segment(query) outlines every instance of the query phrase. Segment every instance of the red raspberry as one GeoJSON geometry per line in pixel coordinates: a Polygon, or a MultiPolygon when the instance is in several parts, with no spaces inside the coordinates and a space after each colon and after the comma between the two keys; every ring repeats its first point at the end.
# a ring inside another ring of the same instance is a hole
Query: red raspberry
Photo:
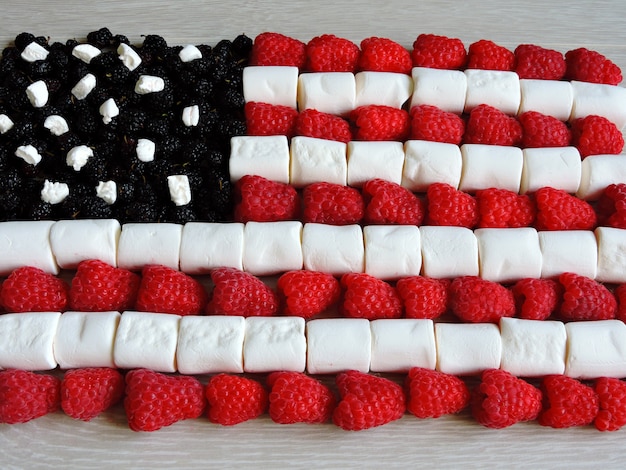
{"type": "Polygon", "coordinates": [[[546,115],[533,111],[529,111],[521,114],[517,117],[522,127],[522,138],[521,147],[526,148],[559,147],[564,147],[569,145],[571,140],[571,132],[565,123],[554,117],[546,115]]]}
{"type": "Polygon", "coordinates": [[[207,302],[207,294],[199,281],[184,273],[162,265],[148,265],[143,268],[142,275],[135,308],[139,311],[185,315],[196,315],[201,313],[207,302]]]}
{"type": "Polygon", "coordinates": [[[624,147],[624,139],[622,134],[615,124],[604,117],[595,115],[590,115],[586,117],[576,119],[571,122],[572,144],[579,150],[581,157],[585,158],[590,155],[611,154],[620,154],[624,147]]]}
{"type": "Polygon", "coordinates": [[[420,34],[414,42],[411,56],[414,67],[425,67],[441,69],[464,69],[467,59],[467,53],[464,45],[460,39],[452,38],[430,34],[420,34]]]}
{"type": "Polygon", "coordinates": [[[606,187],[596,204],[596,212],[598,216],[598,224],[601,226],[607,226],[615,228],[626,229],[626,183],[612,184],[606,187]]]}
{"type": "Polygon", "coordinates": [[[606,320],[615,318],[617,310],[617,301],[614,295],[602,284],[592,279],[572,273],[564,273],[559,276],[558,280],[564,290],[559,311],[560,316],[566,321],[591,320],[606,320]]]}
{"type": "Polygon", "coordinates": [[[547,187],[543,187],[536,191],[534,195],[535,202],[537,209],[535,228],[540,231],[547,230],[591,230],[596,226],[597,218],[592,206],[587,202],[574,196],[569,194],[563,190],[547,187]]]}
{"type": "Polygon", "coordinates": [[[610,60],[598,52],[582,48],[568,51],[565,55],[566,67],[565,79],[587,82],[614,85],[618,85],[622,80],[622,74],[620,68],[610,60]]]}
{"type": "Polygon", "coordinates": [[[481,382],[472,392],[471,403],[472,413],[476,420],[482,425],[489,428],[498,429],[508,427],[519,422],[528,421],[536,419],[541,410],[542,402],[542,395],[539,389],[527,382],[514,376],[508,372],[498,369],[488,369],[481,374],[481,382]]]}
{"type": "Polygon", "coordinates": [[[382,425],[401,418],[405,410],[405,398],[402,387],[388,379],[356,371],[347,371],[336,376],[336,382],[341,398],[333,413],[332,419],[335,424],[345,430],[363,430],[382,425]]]}
{"type": "Polygon", "coordinates": [[[9,424],[22,423],[32,420],[58,410],[60,406],[60,380],[53,376],[33,373],[28,371],[14,369],[0,370],[0,422],[9,424]]]}
{"type": "Polygon", "coordinates": [[[203,414],[205,407],[204,392],[202,384],[193,376],[168,375],[145,369],[134,369],[127,373],[125,378],[126,384],[124,406],[130,429],[134,431],[154,431],[173,424],[181,420],[197,418],[203,414]]]}
{"type": "Polygon", "coordinates": [[[36,267],[27,266],[14,269],[0,288],[0,303],[7,312],[23,312],[54,311],[61,312],[67,309],[68,302],[69,286],[65,281],[36,267]]]}
{"type": "Polygon", "coordinates": [[[340,278],[341,285],[345,290],[344,298],[340,310],[343,315],[350,318],[365,318],[370,320],[388,318],[400,318],[402,314],[402,303],[394,287],[384,281],[364,273],[346,273],[340,278]]]}
{"type": "Polygon", "coordinates": [[[427,105],[418,105],[410,109],[411,125],[411,131],[410,138],[416,140],[421,140],[448,143],[460,145],[465,129],[465,122],[458,115],[440,109],[435,106],[427,105]]]}
{"type": "Polygon", "coordinates": [[[78,311],[92,312],[99,311],[122,311],[132,309],[136,302],[140,281],[139,275],[128,270],[112,266],[99,260],[86,260],[79,263],[75,274],[72,280],[69,295],[69,305],[71,309],[78,311]]]}
{"type": "Polygon", "coordinates": [[[466,126],[463,142],[470,144],[480,144],[510,146],[520,146],[522,139],[522,128],[520,123],[515,117],[509,116],[492,106],[485,104],[480,104],[471,110],[469,116],[466,126]]]}
{"type": "Polygon", "coordinates": [[[550,317],[557,307],[561,294],[562,288],[557,282],[551,279],[544,279],[526,278],[518,281],[513,285],[511,289],[515,298],[517,315],[522,319],[531,320],[544,320],[550,317]]]}
{"type": "Polygon", "coordinates": [[[365,105],[355,109],[350,113],[349,118],[354,123],[353,139],[361,141],[406,141],[410,133],[410,119],[407,111],[389,106],[381,105],[365,105]]]}
{"type": "Polygon", "coordinates": [[[594,390],[598,397],[599,405],[599,411],[595,418],[594,423],[595,427],[601,431],[615,431],[621,429],[626,423],[626,382],[615,378],[603,377],[596,380],[594,386],[594,390]]]}
{"type": "Polygon", "coordinates": [[[428,187],[426,195],[427,205],[427,211],[426,224],[438,226],[457,226],[471,228],[475,227],[478,221],[478,211],[477,202],[475,198],[468,194],[456,189],[450,185],[445,183],[433,183],[428,187]]]}
{"type": "Polygon", "coordinates": [[[309,423],[322,423],[330,420],[335,404],[335,398],[330,389],[319,381],[303,373],[295,372],[273,372],[267,378],[268,385],[271,389],[269,395],[269,414],[271,419],[278,424],[309,423]]]}
{"type": "Polygon", "coordinates": [[[296,189],[289,184],[273,181],[257,175],[245,175],[235,184],[235,206],[234,217],[235,221],[246,223],[250,221],[259,222],[266,222],[292,220],[297,218],[299,210],[299,198],[296,189]]]}
{"type": "Polygon", "coordinates": [[[268,393],[258,381],[237,375],[219,374],[212,377],[206,386],[205,395],[208,402],[208,417],[211,422],[227,426],[233,425],[256,418],[266,412],[268,405],[268,393]]]}
{"type": "Polygon", "coordinates": [[[614,294],[617,300],[618,306],[616,314],[616,318],[626,323],[626,284],[621,284],[615,289],[614,294]]]}
{"type": "Polygon", "coordinates": [[[366,182],[362,190],[363,198],[366,204],[365,211],[365,222],[369,224],[410,225],[420,225],[424,217],[424,209],[422,201],[408,189],[396,183],[380,179],[374,179],[366,182]]]}
{"type": "Polygon", "coordinates": [[[449,289],[449,305],[453,313],[464,322],[477,323],[496,323],[503,317],[511,317],[515,315],[515,300],[512,292],[503,285],[475,276],[463,276],[453,279],[449,289]]]}
{"type": "Polygon", "coordinates": [[[515,67],[515,56],[513,52],[502,46],[498,45],[492,41],[483,39],[473,43],[469,46],[467,60],[467,69],[474,69],[493,70],[502,71],[513,71],[515,67]]]}
{"type": "Polygon", "coordinates": [[[364,71],[392,72],[397,73],[411,74],[412,65],[412,59],[409,51],[399,44],[387,38],[371,37],[361,41],[360,45],[361,51],[358,63],[358,69],[364,71]]]}
{"type": "Polygon", "coordinates": [[[214,314],[247,316],[271,316],[277,313],[279,304],[278,297],[276,293],[259,279],[248,273],[232,268],[225,267],[212,270],[211,279],[214,285],[210,300],[206,309],[206,314],[214,314]]]}
{"type": "Polygon", "coordinates": [[[61,384],[61,407],[67,415],[75,419],[89,421],[114,405],[120,402],[123,396],[125,387],[125,381],[123,376],[118,370],[110,368],[85,368],[66,371],[61,384]]]}
{"type": "Polygon", "coordinates": [[[543,407],[538,417],[539,425],[557,428],[566,428],[591,424],[600,410],[598,397],[593,388],[582,383],[575,379],[562,375],[551,375],[544,378],[541,385],[543,396],[543,407]]]}
{"type": "Polygon", "coordinates": [[[346,143],[352,140],[350,125],[346,120],[338,116],[318,111],[314,109],[305,109],[298,114],[295,127],[295,135],[337,141],[346,143]]]}
{"type": "Polygon", "coordinates": [[[520,79],[533,79],[556,80],[561,80],[565,74],[566,68],[565,59],[562,53],[558,51],[544,48],[536,45],[524,44],[517,46],[514,52],[516,59],[516,66],[515,70],[520,79]]]}
{"type": "Polygon", "coordinates": [[[333,225],[347,225],[360,223],[364,216],[365,206],[361,193],[357,189],[343,185],[324,182],[320,182],[311,184],[305,187],[302,194],[303,203],[302,220],[305,223],[319,223],[333,225]]]}
{"type": "Polygon", "coordinates": [[[306,59],[306,47],[305,43],[293,38],[278,33],[270,32],[265,32],[258,35],[254,40],[249,63],[253,66],[294,66],[303,69],[306,59]]]}
{"type": "Polygon", "coordinates": [[[448,299],[447,290],[449,286],[449,281],[418,276],[408,276],[397,281],[396,286],[397,292],[403,303],[406,318],[429,319],[434,319],[446,312],[448,299]]]}
{"type": "Polygon", "coordinates": [[[415,367],[409,370],[405,383],[407,398],[407,410],[418,418],[437,418],[444,415],[458,413],[468,405],[470,397],[470,393],[465,383],[456,376],[429,369],[415,367]]]}
{"type": "Polygon", "coordinates": [[[258,136],[281,135],[285,135],[290,138],[295,134],[295,126],[298,115],[298,111],[290,106],[276,105],[267,103],[255,102],[246,102],[244,109],[246,119],[247,135],[258,136]]]}
{"type": "Polygon", "coordinates": [[[355,72],[360,54],[359,46],[348,40],[331,34],[325,34],[313,38],[306,44],[306,70],[313,72],[355,72]]]}
{"type": "Polygon", "coordinates": [[[493,188],[477,191],[475,196],[479,215],[478,227],[485,228],[514,228],[531,226],[535,218],[536,210],[532,199],[527,195],[520,195],[510,190],[493,188]]]}
{"type": "Polygon", "coordinates": [[[277,282],[277,286],[280,297],[284,306],[283,313],[287,315],[299,316],[307,319],[325,311],[338,301],[341,293],[339,281],[333,276],[329,274],[320,272],[299,270],[300,271],[290,271],[280,276],[277,282]]]}

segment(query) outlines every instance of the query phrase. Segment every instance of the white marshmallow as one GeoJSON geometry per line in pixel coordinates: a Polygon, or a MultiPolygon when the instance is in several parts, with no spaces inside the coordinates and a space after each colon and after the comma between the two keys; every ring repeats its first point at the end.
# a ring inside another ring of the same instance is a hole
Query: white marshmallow
{"type": "Polygon", "coordinates": [[[117,183],[111,180],[104,182],[100,180],[96,188],[96,195],[110,205],[114,204],[117,199],[117,183]]]}
{"type": "Polygon", "coordinates": [[[138,159],[143,162],[150,162],[154,160],[154,157],[156,148],[156,144],[152,141],[145,138],[141,138],[137,140],[136,150],[136,154],[138,159]]]}
{"type": "Polygon", "coordinates": [[[179,53],[179,57],[181,61],[185,63],[190,62],[194,60],[202,58],[202,54],[200,50],[193,44],[189,44],[182,48],[179,53]]]}
{"type": "Polygon", "coordinates": [[[0,368],[14,368],[28,370],[50,370],[56,368],[57,364],[54,354],[53,346],[59,320],[61,314],[57,312],[27,312],[23,313],[11,313],[0,315],[0,368]]]}
{"type": "Polygon", "coordinates": [[[28,62],[35,62],[39,60],[45,60],[50,52],[35,41],[31,41],[24,49],[20,55],[22,59],[28,62]]]}
{"type": "Polygon", "coordinates": [[[523,278],[539,278],[542,270],[542,255],[537,231],[533,228],[527,227],[520,228],[481,228],[474,231],[478,244],[478,248],[480,268],[480,276],[484,279],[491,281],[505,283],[513,282],[523,278]]]}
{"type": "Polygon", "coordinates": [[[448,70],[420,67],[414,67],[412,70],[412,77],[414,84],[410,107],[421,105],[433,105],[445,111],[460,114],[464,111],[467,89],[467,77],[462,71],[454,70],[448,70]]]}
{"type": "Polygon", "coordinates": [[[176,358],[178,371],[183,374],[234,373],[240,373],[244,372],[243,363],[243,345],[246,328],[245,318],[237,316],[189,316],[181,317],[180,323],[176,358]]]}
{"type": "Polygon", "coordinates": [[[308,321],[306,325],[307,345],[307,372],[311,374],[331,374],[349,370],[356,370],[368,373],[371,360],[371,334],[370,323],[367,319],[340,318],[338,319],[319,319],[308,321]]]}
{"type": "Polygon", "coordinates": [[[62,135],[69,131],[69,127],[66,120],[62,116],[58,115],[50,115],[45,119],[44,123],[44,127],[48,129],[50,133],[56,136],[62,135]]]}
{"type": "Polygon", "coordinates": [[[402,142],[388,141],[352,141],[347,144],[347,181],[349,186],[356,187],[361,187],[368,181],[376,178],[380,178],[389,181],[400,184],[402,180],[402,174],[405,156],[402,142]]]}
{"type": "Polygon", "coordinates": [[[235,182],[245,175],[258,175],[277,182],[289,183],[290,154],[288,141],[286,136],[236,136],[231,139],[231,151],[229,161],[229,168],[231,181],[235,182]]]}
{"type": "Polygon", "coordinates": [[[169,223],[128,223],[123,225],[118,244],[118,267],[133,270],[141,270],[145,265],[158,264],[179,270],[179,252],[182,235],[182,225],[169,223]]]}
{"type": "Polygon", "coordinates": [[[180,248],[180,270],[189,274],[206,274],[212,269],[220,267],[232,267],[242,271],[243,269],[244,223],[213,223],[189,222],[183,226],[180,248]]]}
{"type": "Polygon", "coordinates": [[[462,276],[479,276],[478,241],[472,230],[462,227],[434,226],[421,226],[420,230],[422,255],[422,275],[434,278],[452,278],[462,276]]]}
{"type": "Polygon", "coordinates": [[[355,107],[367,105],[383,105],[398,108],[402,108],[404,104],[411,96],[413,89],[413,80],[406,74],[400,73],[364,71],[355,74],[355,90],[356,96],[355,103],[355,107]]]}
{"type": "Polygon", "coordinates": [[[600,282],[620,284],[626,282],[626,230],[609,227],[599,227],[595,229],[598,246],[598,256],[597,273],[595,279],[600,282]]]}
{"type": "Polygon", "coordinates": [[[565,358],[567,342],[566,328],[562,322],[540,320],[525,320],[513,318],[501,318],[500,323],[502,346],[501,368],[506,371],[516,376],[523,377],[535,377],[553,374],[563,374],[565,370],[565,358]]]}
{"type": "Polygon", "coordinates": [[[521,101],[518,114],[530,111],[538,112],[545,115],[552,116],[562,121],[567,121],[571,114],[573,103],[573,89],[570,82],[566,81],[531,79],[520,79],[521,101]]]}
{"type": "Polygon", "coordinates": [[[521,101],[521,93],[519,77],[515,72],[474,69],[468,69],[464,72],[467,78],[467,91],[464,111],[469,112],[475,107],[481,104],[486,104],[496,108],[509,115],[516,115],[518,111],[521,101]]]}
{"type": "Polygon", "coordinates": [[[75,46],[72,51],[72,55],[77,58],[88,64],[92,61],[91,60],[101,54],[101,50],[90,44],[80,44],[75,46]]]}
{"type": "Polygon", "coordinates": [[[626,89],[621,86],[617,86],[575,81],[571,82],[573,90],[573,105],[570,120],[585,117],[589,115],[599,115],[608,119],[612,122],[621,130],[626,126],[626,89]]]}
{"type": "Polygon", "coordinates": [[[146,94],[158,92],[164,90],[165,86],[165,82],[161,77],[155,76],[145,75],[141,75],[138,79],[135,85],[134,91],[138,94],[146,94]]]}
{"type": "Polygon", "coordinates": [[[52,182],[46,179],[44,183],[43,187],[41,191],[41,200],[50,204],[57,204],[63,201],[69,194],[69,188],[68,184],[60,182],[52,182]]]}
{"type": "Polygon", "coordinates": [[[78,100],[82,100],[86,98],[89,94],[96,86],[96,78],[92,73],[88,73],[79,80],[76,85],[72,88],[71,92],[78,100]]]}
{"type": "Polygon", "coordinates": [[[119,115],[120,111],[118,107],[113,98],[108,98],[99,108],[99,112],[102,117],[103,124],[109,124],[113,119],[119,115]]]}
{"type": "Polygon", "coordinates": [[[411,225],[370,225],[363,228],[365,251],[365,273],[369,274],[380,279],[398,279],[402,277],[420,275],[422,263],[420,235],[419,227],[411,225]]]}
{"type": "Polygon", "coordinates": [[[351,272],[363,272],[365,260],[363,233],[362,228],[358,225],[336,226],[313,223],[306,223],[302,233],[302,247],[304,268],[308,270],[325,272],[335,275],[340,275],[351,272]]]}
{"type": "Polygon", "coordinates": [[[42,156],[38,152],[37,148],[29,144],[29,145],[20,146],[15,150],[15,155],[23,160],[27,163],[31,165],[35,166],[42,160],[42,156]]]}
{"type": "Polygon", "coordinates": [[[463,144],[461,148],[463,166],[459,189],[466,192],[471,192],[483,189],[494,188],[505,189],[515,192],[519,192],[521,181],[523,165],[523,158],[522,149],[515,147],[478,144],[463,144]]]}
{"type": "Polygon", "coordinates": [[[197,104],[196,105],[188,106],[183,109],[182,116],[182,120],[185,126],[190,127],[196,126],[199,124],[200,116],[200,110],[197,104]]]}
{"type": "Polygon", "coordinates": [[[283,272],[302,269],[303,265],[302,242],[302,235],[303,227],[301,222],[297,221],[261,222],[247,222],[244,231],[243,265],[245,271],[257,276],[274,275],[283,272]]]}
{"type": "Polygon", "coordinates": [[[626,377],[626,325],[619,320],[570,322],[565,325],[567,331],[568,343],[566,361],[565,375],[576,378],[587,379],[602,377],[615,377],[619,378],[626,377]]]}
{"type": "Polygon", "coordinates": [[[10,130],[14,127],[14,123],[11,119],[10,117],[5,114],[0,114],[0,134],[4,134],[10,130]]]}
{"type": "Polygon", "coordinates": [[[117,53],[119,54],[119,58],[126,67],[131,71],[135,70],[141,64],[142,60],[138,53],[129,45],[121,42],[117,49],[117,53]]]}
{"type": "Polygon", "coordinates": [[[462,169],[462,158],[459,146],[454,144],[416,140],[405,141],[404,147],[405,157],[401,185],[414,192],[425,192],[431,184],[438,182],[445,183],[458,188],[461,179],[462,169]]]}
{"type": "Polygon", "coordinates": [[[170,314],[146,312],[126,311],[121,316],[116,334],[114,346],[114,362],[116,366],[123,369],[146,368],[161,372],[176,372],[176,353],[179,325],[181,316],[170,314]]]}
{"type": "Polygon", "coordinates": [[[184,175],[169,175],[167,178],[167,182],[171,201],[177,206],[183,206],[188,204],[191,202],[192,198],[191,190],[188,176],[183,174],[184,175]]]}
{"type": "Polygon", "coordinates": [[[117,255],[118,243],[121,231],[120,223],[115,219],[87,219],[58,221],[52,225],[50,232],[50,244],[60,269],[75,269],[82,260],[98,259],[112,266],[117,266],[117,255]]]}
{"type": "Polygon", "coordinates": [[[87,163],[88,159],[94,156],[94,153],[92,148],[86,145],[80,145],[74,147],[68,151],[66,158],[66,164],[71,167],[76,171],[80,171],[87,163]]]}
{"type": "Polygon", "coordinates": [[[115,367],[113,356],[114,342],[118,325],[121,317],[120,313],[116,311],[100,312],[80,312],[70,311],[62,314],[59,321],[54,344],[54,350],[55,358],[61,369],[67,369],[89,367],[115,367]]]}
{"type": "Polygon", "coordinates": [[[243,91],[245,102],[260,102],[297,108],[298,78],[298,68],[287,66],[250,66],[243,69],[243,91]]]}
{"type": "Polygon", "coordinates": [[[452,323],[436,323],[435,328],[435,334],[437,346],[437,370],[445,373],[462,376],[467,375],[475,375],[487,369],[500,368],[502,345],[500,331],[497,324],[484,323],[480,324],[452,323]]]}
{"type": "Polygon", "coordinates": [[[579,198],[590,201],[599,199],[606,187],[612,184],[618,184],[626,181],[626,155],[622,154],[620,155],[595,155],[584,158],[581,165],[581,180],[579,188],[576,194],[579,198]]]}
{"type": "Polygon", "coordinates": [[[40,108],[46,105],[49,98],[49,94],[48,89],[46,84],[43,80],[39,80],[29,85],[26,89],[26,93],[29,100],[32,106],[36,108],[40,108]]]}
{"type": "Polygon", "coordinates": [[[342,142],[303,136],[296,136],[291,139],[290,152],[290,184],[297,187],[301,187],[318,182],[326,182],[336,184],[346,185],[348,168],[347,157],[347,144],[342,142]]]}
{"type": "Polygon", "coordinates": [[[306,365],[306,359],[307,341],[305,335],[305,320],[301,317],[247,317],[243,349],[244,371],[251,373],[258,373],[285,370],[289,371],[304,372],[306,365]]]}
{"type": "Polygon", "coordinates": [[[303,73],[299,75],[297,97],[299,110],[311,109],[315,109],[321,112],[336,115],[346,115],[355,108],[356,98],[356,81],[353,73],[347,72],[318,72],[316,73],[303,73]]]}
{"type": "Polygon", "coordinates": [[[581,179],[581,157],[576,147],[553,147],[551,148],[527,148],[522,150],[523,156],[523,167],[520,188],[520,194],[537,191],[540,187],[550,187],[563,190],[569,193],[574,193],[578,190],[581,179]]]}
{"type": "Polygon", "coordinates": [[[593,279],[597,276],[598,248],[597,240],[593,232],[586,230],[568,230],[564,231],[543,231],[538,233],[542,257],[541,278],[552,278],[566,272],[572,272],[593,279]]]}
{"type": "Polygon", "coordinates": [[[414,367],[419,367],[431,369],[435,369],[437,356],[435,343],[434,326],[432,320],[420,319],[378,319],[370,322],[371,332],[371,364],[370,368],[372,372],[405,372],[414,367]]]}
{"type": "Polygon", "coordinates": [[[9,221],[0,223],[0,275],[7,275],[15,269],[24,266],[33,266],[55,275],[59,273],[59,268],[52,250],[50,239],[51,227],[56,223],[53,221],[9,221]]]}

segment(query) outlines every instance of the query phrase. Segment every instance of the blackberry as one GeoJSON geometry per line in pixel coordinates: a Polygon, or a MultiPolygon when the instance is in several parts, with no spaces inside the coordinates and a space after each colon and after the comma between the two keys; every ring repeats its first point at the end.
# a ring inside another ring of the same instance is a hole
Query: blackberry
{"type": "Polygon", "coordinates": [[[80,218],[98,219],[105,219],[112,218],[114,212],[112,207],[99,197],[94,195],[86,198],[83,202],[81,209],[80,218]]]}
{"type": "Polygon", "coordinates": [[[112,43],[113,36],[109,29],[104,27],[96,31],[93,31],[87,34],[87,41],[94,46],[99,48],[103,48],[108,46],[112,43]]]}
{"type": "Polygon", "coordinates": [[[198,220],[192,205],[188,204],[183,206],[173,206],[168,208],[166,215],[167,221],[171,223],[184,224],[198,220]]]}
{"type": "Polygon", "coordinates": [[[205,78],[201,78],[196,81],[194,86],[192,88],[192,93],[202,99],[207,99],[212,95],[214,88],[214,84],[209,79],[205,78]]]}
{"type": "Polygon", "coordinates": [[[216,100],[218,105],[230,110],[237,109],[242,109],[245,104],[245,100],[242,92],[233,88],[233,87],[227,85],[223,85],[219,87],[216,93],[217,98],[216,100]]]}
{"type": "Polygon", "coordinates": [[[118,34],[114,35],[111,41],[112,42],[112,46],[117,49],[117,46],[118,48],[120,44],[130,44],[130,42],[127,36],[121,34],[118,34]]]}
{"type": "Polygon", "coordinates": [[[36,40],[35,36],[32,34],[28,32],[22,32],[16,36],[14,41],[15,45],[20,51],[20,52],[24,50],[29,44],[36,40]]]}
{"type": "Polygon", "coordinates": [[[94,74],[101,79],[105,79],[107,73],[120,63],[119,58],[116,52],[102,52],[102,53],[93,58],[90,62],[89,65],[94,74]]]}
{"type": "Polygon", "coordinates": [[[174,135],[170,135],[166,134],[164,138],[161,135],[162,139],[156,146],[156,153],[159,158],[168,159],[174,158],[182,149],[183,145],[180,139],[174,135]]]}
{"type": "Polygon", "coordinates": [[[170,89],[166,88],[162,91],[157,93],[152,93],[148,94],[143,97],[145,105],[151,111],[158,114],[159,113],[166,112],[174,106],[175,102],[174,95],[170,89]]]}
{"type": "Polygon", "coordinates": [[[154,52],[162,53],[167,50],[168,46],[166,40],[162,36],[153,34],[145,35],[142,46],[142,49],[154,52]]]}
{"type": "Polygon", "coordinates": [[[115,65],[108,71],[104,73],[103,78],[106,85],[113,87],[119,87],[124,86],[130,81],[132,76],[130,71],[124,64],[120,62],[119,64],[115,65]]]}
{"type": "Polygon", "coordinates": [[[160,138],[164,136],[168,136],[171,131],[171,123],[168,117],[158,116],[153,118],[146,120],[144,130],[147,135],[153,138],[160,138]]]}
{"type": "Polygon", "coordinates": [[[53,208],[51,204],[41,200],[39,197],[38,200],[33,200],[30,205],[26,209],[25,214],[25,218],[36,220],[50,220],[52,217],[53,208]]]}
{"type": "Polygon", "coordinates": [[[244,34],[241,34],[233,40],[231,49],[236,58],[240,59],[244,59],[247,64],[247,60],[251,52],[253,44],[253,40],[244,34]]]}
{"type": "Polygon", "coordinates": [[[143,109],[137,108],[127,108],[118,117],[118,128],[121,133],[125,135],[133,135],[142,131],[148,117],[147,113],[143,109]]]}
{"type": "Polygon", "coordinates": [[[219,136],[223,138],[229,138],[235,136],[245,135],[247,130],[245,120],[232,117],[220,121],[218,127],[217,131],[219,136]]]}
{"type": "Polygon", "coordinates": [[[207,144],[202,140],[197,139],[188,142],[185,144],[183,149],[180,153],[180,161],[188,162],[193,165],[199,167],[205,163],[208,155],[209,151],[207,144]]]}
{"type": "Polygon", "coordinates": [[[49,61],[45,60],[38,60],[34,62],[27,63],[25,72],[29,76],[31,80],[35,81],[39,79],[45,78],[51,75],[54,69],[52,65],[49,61]]]}

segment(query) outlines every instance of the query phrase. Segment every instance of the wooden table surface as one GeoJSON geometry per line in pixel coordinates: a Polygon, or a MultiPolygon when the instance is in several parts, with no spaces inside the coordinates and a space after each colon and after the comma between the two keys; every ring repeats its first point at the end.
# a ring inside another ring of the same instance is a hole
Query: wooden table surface
{"type": "MultiPolygon", "coordinates": [[[[439,468],[532,467],[576,467],[623,468],[626,432],[601,433],[590,427],[556,431],[533,423],[519,424],[504,430],[488,430],[476,424],[468,414],[431,420],[419,420],[409,415],[396,422],[363,432],[344,432],[332,425],[276,425],[266,417],[225,429],[202,419],[179,423],[155,433],[134,433],[128,429],[121,407],[84,424],[57,413],[20,425],[0,425],[0,467],[4,469],[21,468],[246,468],[313,468],[416,468],[419,464],[439,468]]],[[[512,49],[520,43],[533,43],[565,52],[581,46],[597,50],[615,61],[626,73],[626,4],[623,0],[565,1],[532,0],[509,2],[497,0],[466,1],[377,1],[351,2],[335,0],[298,1],[208,1],[32,0],[25,2],[2,0],[0,42],[4,48],[22,30],[56,39],[84,38],[88,32],[106,26],[140,44],[142,34],[162,34],[170,44],[214,44],[221,39],[232,39],[242,32],[252,37],[264,31],[276,31],[306,41],[322,33],[332,33],[358,42],[369,36],[389,37],[409,48],[419,33],[433,33],[462,38],[466,46],[483,37],[512,49]]]]}

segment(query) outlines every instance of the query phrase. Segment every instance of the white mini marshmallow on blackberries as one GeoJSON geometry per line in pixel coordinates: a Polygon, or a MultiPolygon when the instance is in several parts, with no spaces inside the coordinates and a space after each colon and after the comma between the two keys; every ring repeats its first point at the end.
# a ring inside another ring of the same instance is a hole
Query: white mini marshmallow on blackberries
{"type": "Polygon", "coordinates": [[[9,130],[13,128],[14,124],[14,123],[10,118],[10,117],[5,114],[0,114],[0,134],[3,134],[9,131],[9,130]]]}
{"type": "Polygon", "coordinates": [[[182,48],[179,53],[179,57],[181,61],[186,63],[198,59],[202,59],[202,53],[195,45],[189,44],[182,48]]]}
{"type": "Polygon", "coordinates": [[[74,146],[67,154],[66,159],[66,164],[72,167],[75,171],[79,171],[87,163],[88,159],[94,156],[93,150],[91,147],[84,145],[74,146]]]}
{"type": "Polygon", "coordinates": [[[88,73],[79,80],[76,85],[72,88],[71,92],[78,100],[82,100],[86,98],[89,94],[96,86],[96,78],[92,73],[88,73]]]}
{"type": "Polygon", "coordinates": [[[62,116],[58,115],[50,115],[45,119],[44,123],[44,127],[49,130],[52,135],[58,136],[62,135],[69,131],[69,127],[67,122],[62,116]]]}
{"type": "Polygon", "coordinates": [[[44,80],[39,80],[29,85],[26,89],[26,93],[29,100],[32,106],[36,108],[40,108],[46,105],[49,98],[49,94],[48,89],[46,84],[44,80]]]}
{"type": "Polygon", "coordinates": [[[102,119],[105,124],[109,124],[114,117],[118,116],[120,111],[118,107],[113,98],[109,98],[101,105],[98,112],[102,115],[102,119]]]}
{"type": "Polygon", "coordinates": [[[41,200],[50,204],[57,204],[62,202],[69,194],[69,187],[66,183],[60,182],[53,182],[46,179],[44,182],[43,188],[41,192],[41,200]]]}
{"type": "Polygon", "coordinates": [[[39,44],[37,42],[33,41],[25,47],[20,56],[24,60],[28,62],[35,62],[39,60],[45,60],[50,52],[39,44]]]}
{"type": "Polygon", "coordinates": [[[91,60],[101,54],[101,50],[90,44],[80,44],[76,45],[72,51],[72,55],[77,58],[88,64],[92,61],[91,60]]]}
{"type": "Polygon", "coordinates": [[[117,185],[115,181],[111,180],[105,182],[100,180],[96,188],[96,195],[103,200],[109,205],[114,204],[117,198],[117,185]]]}
{"type": "Polygon", "coordinates": [[[119,58],[126,67],[131,71],[135,70],[142,62],[141,57],[137,53],[129,44],[121,43],[117,50],[118,55],[119,53],[119,58]]]}
{"type": "Polygon", "coordinates": [[[200,111],[198,105],[191,105],[193,106],[188,106],[183,109],[182,114],[182,120],[185,126],[190,127],[198,125],[200,116],[200,111]]]}
{"type": "Polygon", "coordinates": [[[167,177],[167,182],[171,200],[177,206],[183,206],[189,204],[191,201],[191,191],[187,175],[171,175],[167,177]]]}
{"type": "Polygon", "coordinates": [[[41,161],[42,157],[39,153],[37,149],[33,145],[27,145],[21,146],[16,149],[15,154],[18,157],[22,159],[27,163],[34,166],[38,164],[41,161]]]}
{"type": "Polygon", "coordinates": [[[148,75],[141,75],[137,81],[134,89],[135,93],[140,94],[146,94],[163,91],[165,87],[165,82],[161,77],[148,75]]]}
{"type": "Polygon", "coordinates": [[[154,142],[148,139],[142,138],[137,140],[136,150],[137,158],[143,162],[150,162],[154,160],[155,150],[156,146],[154,142]]]}

